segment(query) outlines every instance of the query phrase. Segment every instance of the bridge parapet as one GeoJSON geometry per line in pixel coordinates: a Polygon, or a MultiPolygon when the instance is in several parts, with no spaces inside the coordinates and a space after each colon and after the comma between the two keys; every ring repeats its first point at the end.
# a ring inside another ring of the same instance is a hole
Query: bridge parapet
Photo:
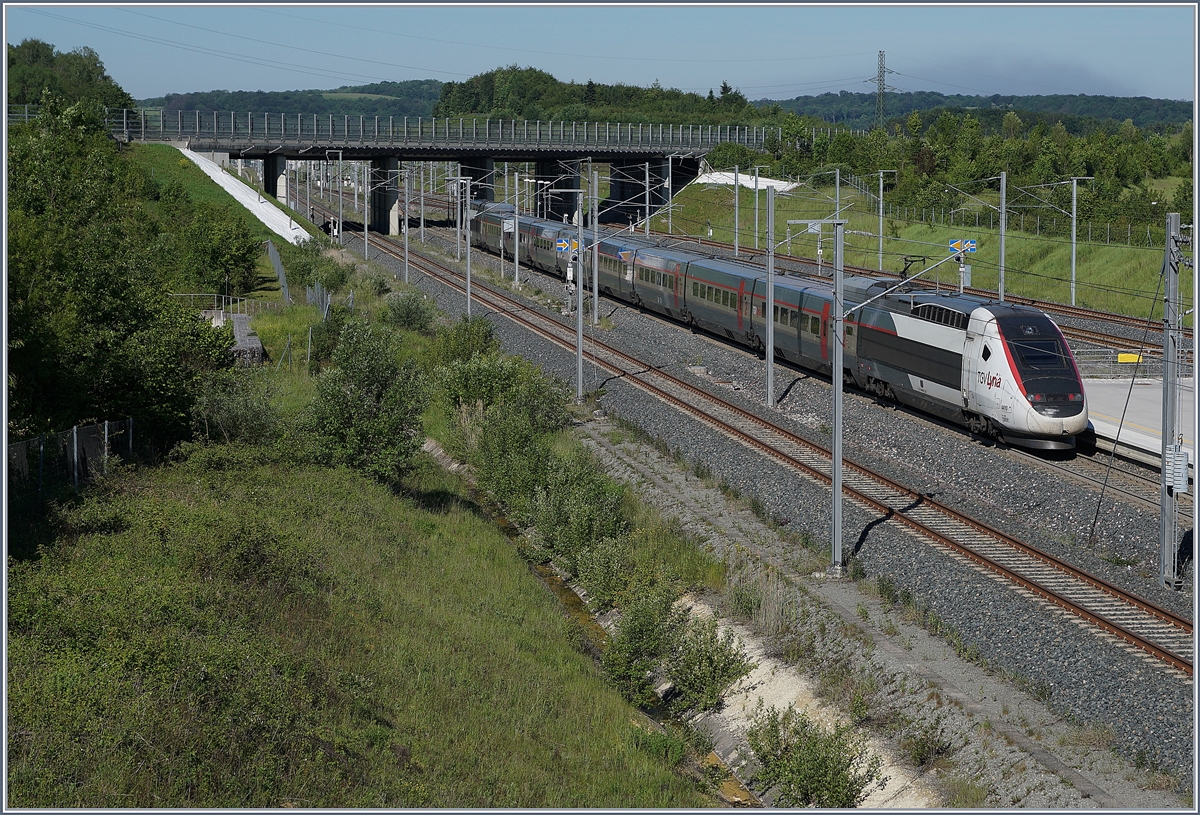
{"type": "MultiPolygon", "coordinates": [[[[781,138],[779,128],[736,126],[510,120],[462,118],[395,117],[141,109],[107,109],[106,118],[109,131],[120,141],[188,142],[193,149],[223,151],[253,159],[274,153],[294,158],[324,158],[324,150],[342,150],[344,158],[367,158],[385,153],[410,152],[414,155],[463,155],[475,152],[491,155],[533,155],[548,153],[593,156],[669,155],[698,158],[721,143],[735,143],[761,151],[771,137],[781,138]]],[[[36,116],[37,106],[8,106],[9,124],[36,116]]]]}

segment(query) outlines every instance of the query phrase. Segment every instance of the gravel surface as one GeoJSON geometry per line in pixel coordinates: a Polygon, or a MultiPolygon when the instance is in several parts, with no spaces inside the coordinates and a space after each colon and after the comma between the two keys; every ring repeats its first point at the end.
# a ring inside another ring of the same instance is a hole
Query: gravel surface
{"type": "MultiPolygon", "coordinates": [[[[812,578],[798,536],[827,541],[831,515],[829,489],[786,471],[735,442],[720,439],[701,423],[663,406],[628,383],[585,365],[585,391],[604,390],[600,403],[609,414],[623,418],[689,462],[700,462],[716,478],[756,501],[788,535],[763,527],[742,543],[724,532],[708,537],[713,551],[730,560],[747,557],[796,582],[796,596],[818,596],[828,612],[872,630],[873,647],[862,646],[859,660],[884,660],[875,667],[894,706],[919,721],[938,694],[922,689],[919,700],[896,689],[917,684],[944,689],[935,707],[953,747],[956,772],[987,787],[987,806],[1180,807],[1189,803],[1194,778],[1194,683],[1103,636],[1085,630],[1042,602],[1019,594],[956,557],[922,543],[847,501],[843,507],[844,548],[855,556],[868,577],[885,575],[934,614],[974,659],[961,661],[947,640],[898,621],[897,611],[858,591],[853,582],[812,578]],[[1109,730],[1112,746],[1087,747],[1085,735],[1109,730]],[[1147,790],[1168,785],[1173,792],[1147,790]]],[[[1099,499],[1093,490],[1057,480],[957,431],[902,410],[890,410],[856,394],[845,397],[846,455],[1161,604],[1192,616],[1193,586],[1190,570],[1184,592],[1170,592],[1156,586],[1157,514],[1107,498],[1102,504],[1094,541],[1088,535],[1099,499]],[[1137,566],[1115,567],[1112,562],[1135,561],[1137,566]]],[[[704,368],[695,381],[817,441],[828,441],[832,420],[829,382],[777,364],[774,411],[765,407],[764,362],[735,347],[602,299],[603,339],[677,374],[704,368]]],[[[496,318],[497,334],[507,351],[538,361],[548,373],[572,381],[575,356],[496,318]]],[[[464,298],[416,274],[413,278],[451,316],[464,311],[464,298]]],[[[538,275],[525,285],[526,294],[539,287],[561,299],[562,283],[538,275]]],[[[474,269],[497,266],[496,258],[474,251],[474,269]]],[[[823,644],[832,651],[845,646],[832,638],[823,644]]],[[[717,496],[703,499],[720,514],[717,496]]],[[[400,264],[380,263],[401,274],[400,264]]]]}

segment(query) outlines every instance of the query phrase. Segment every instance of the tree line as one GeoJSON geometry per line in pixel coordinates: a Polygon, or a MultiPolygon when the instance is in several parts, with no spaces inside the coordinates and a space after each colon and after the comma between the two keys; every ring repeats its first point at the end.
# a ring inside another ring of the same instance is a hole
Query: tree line
{"type": "MultiPolygon", "coordinates": [[[[924,208],[972,205],[969,199],[946,187],[988,179],[984,186],[971,186],[970,193],[998,192],[1000,172],[1007,172],[1010,188],[1055,184],[1073,176],[1093,178],[1079,185],[1079,217],[1118,223],[1161,225],[1167,210],[1191,213],[1192,122],[1190,104],[1161,100],[1077,96],[987,97],[948,96],[927,92],[888,95],[895,110],[902,96],[912,109],[883,128],[869,129],[875,112],[875,94],[828,94],[783,102],[751,102],[727,81],[706,96],[662,87],[563,83],[544,71],[514,65],[443,85],[434,116],[762,126],[774,131],[762,152],[728,143],[707,154],[709,164],[718,169],[764,165],[773,177],[801,177],[841,169],[844,175],[870,176],[884,169],[888,201],[898,206],[924,208]],[[861,133],[840,125],[854,105],[864,109],[869,101],[871,115],[861,133]],[[1179,177],[1174,189],[1156,191],[1151,181],[1179,177]]],[[[1044,189],[1043,197],[1060,210],[1070,211],[1071,187],[1062,184],[1044,189]]]]}
{"type": "Polygon", "coordinates": [[[427,117],[431,115],[434,104],[439,97],[442,83],[436,80],[416,80],[405,82],[387,82],[361,86],[350,86],[329,90],[300,90],[280,92],[218,90],[183,94],[169,94],[163,97],[141,100],[140,105],[144,107],[191,111],[231,110],[241,112],[396,117],[427,117]]]}
{"type": "Polygon", "coordinates": [[[917,111],[909,115],[902,131],[892,136],[879,129],[860,135],[817,127],[793,114],[786,114],[780,126],[781,138],[771,135],[762,153],[737,144],[724,144],[709,153],[706,160],[715,168],[766,166],[773,176],[798,178],[840,169],[844,175],[873,176],[886,169],[884,190],[890,204],[916,208],[977,208],[982,206],[948,185],[965,186],[971,195],[997,197],[1001,173],[1007,173],[1008,200],[1013,203],[1017,189],[1042,186],[1037,195],[1063,212],[1071,211],[1072,189],[1069,178],[1091,177],[1078,183],[1077,207],[1080,219],[1161,227],[1167,211],[1180,211],[1189,223],[1192,209],[1192,122],[1186,122],[1178,136],[1148,135],[1128,120],[1111,133],[1099,128],[1085,137],[1073,137],[1061,123],[1027,125],[1015,111],[1006,112],[1000,132],[987,135],[975,116],[943,111],[930,123],[917,111]],[[1155,190],[1153,180],[1179,178],[1172,191],[1155,190]]]}

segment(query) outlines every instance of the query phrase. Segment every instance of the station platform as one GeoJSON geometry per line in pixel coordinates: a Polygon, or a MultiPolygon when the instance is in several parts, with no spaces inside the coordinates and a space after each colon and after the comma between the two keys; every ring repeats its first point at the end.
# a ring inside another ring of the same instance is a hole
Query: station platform
{"type": "MultiPolygon", "coordinates": [[[[1157,467],[1160,463],[1162,439],[1161,435],[1163,388],[1162,380],[1149,378],[1127,379],[1102,379],[1084,378],[1084,384],[1091,426],[1095,432],[1098,444],[1106,447],[1115,446],[1119,453],[1151,463],[1157,467]]],[[[1180,428],[1191,466],[1195,467],[1195,410],[1194,379],[1184,379],[1179,403],[1180,428]]]]}

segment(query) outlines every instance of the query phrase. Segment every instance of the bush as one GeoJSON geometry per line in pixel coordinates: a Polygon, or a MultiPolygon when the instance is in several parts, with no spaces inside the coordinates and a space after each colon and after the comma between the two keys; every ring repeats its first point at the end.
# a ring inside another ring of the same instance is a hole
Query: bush
{"type": "Polygon", "coordinates": [[[359,279],[365,290],[377,297],[381,297],[387,294],[390,290],[390,282],[387,274],[378,270],[370,269],[359,275],[359,279]]]}
{"type": "Polygon", "coordinates": [[[632,578],[635,568],[631,542],[626,536],[615,538],[605,538],[592,545],[584,547],[576,556],[576,575],[579,582],[590,596],[592,609],[596,611],[605,611],[613,607],[624,589],[632,578]]]}
{"type": "Polygon", "coordinates": [[[764,712],[761,701],[747,736],[750,746],[761,767],[756,778],[764,787],[778,787],[778,802],[781,806],[850,808],[861,804],[872,789],[883,789],[888,779],[882,775],[882,757],[867,750],[865,739],[846,724],[827,730],[791,705],[782,713],[774,708],[764,712]]]}
{"type": "Polygon", "coordinates": [[[385,303],[387,307],[386,320],[403,329],[426,334],[430,330],[437,315],[437,309],[433,300],[416,291],[394,292],[386,296],[385,303]]]}
{"type": "Polygon", "coordinates": [[[427,383],[410,360],[401,367],[391,338],[366,323],[358,320],[346,322],[333,357],[334,368],[321,373],[317,381],[317,393],[309,418],[309,429],[318,439],[318,456],[326,462],[359,470],[384,483],[397,487],[423,442],[421,415],[427,402],[427,383]]]}
{"type": "Polygon", "coordinates": [[[546,544],[571,572],[577,569],[576,557],[583,549],[606,537],[615,538],[626,532],[629,525],[622,509],[624,487],[605,473],[601,465],[586,451],[580,448],[550,463],[545,486],[537,490],[533,505],[534,521],[546,544]]]}
{"type": "Polygon", "coordinates": [[[506,506],[507,513],[518,523],[527,525],[532,522],[535,497],[539,488],[545,485],[553,456],[549,436],[536,427],[525,412],[512,405],[502,405],[482,417],[474,430],[467,460],[474,467],[478,486],[506,506]]]}
{"type": "Polygon", "coordinates": [[[329,310],[327,318],[312,327],[310,355],[310,373],[314,374],[320,370],[319,361],[330,361],[338,344],[342,328],[350,315],[344,306],[332,305],[329,310]]]}
{"type": "Polygon", "coordinates": [[[278,433],[278,417],[272,402],[272,384],[265,369],[240,368],[207,372],[199,377],[191,417],[193,436],[199,442],[240,442],[250,444],[263,444],[273,439],[278,433]]]}
{"type": "Polygon", "coordinates": [[[686,621],[686,611],[674,606],[675,593],[661,584],[641,592],[630,600],[623,609],[616,635],[611,640],[602,657],[602,666],[619,692],[632,703],[645,707],[653,705],[656,699],[651,681],[652,670],[671,646],[686,621]]]}
{"type": "Polygon", "coordinates": [[[666,675],[675,686],[676,695],[672,700],[672,708],[679,712],[694,710],[707,711],[719,708],[724,690],[735,681],[749,673],[754,666],[747,658],[740,641],[731,630],[720,633],[715,619],[693,620],[684,627],[667,658],[666,675]]]}
{"type": "Polygon", "coordinates": [[[439,330],[433,352],[434,363],[439,366],[446,365],[455,360],[466,360],[477,354],[488,354],[499,350],[499,342],[495,337],[494,325],[483,316],[468,317],[464,315],[457,323],[439,330]]]}

